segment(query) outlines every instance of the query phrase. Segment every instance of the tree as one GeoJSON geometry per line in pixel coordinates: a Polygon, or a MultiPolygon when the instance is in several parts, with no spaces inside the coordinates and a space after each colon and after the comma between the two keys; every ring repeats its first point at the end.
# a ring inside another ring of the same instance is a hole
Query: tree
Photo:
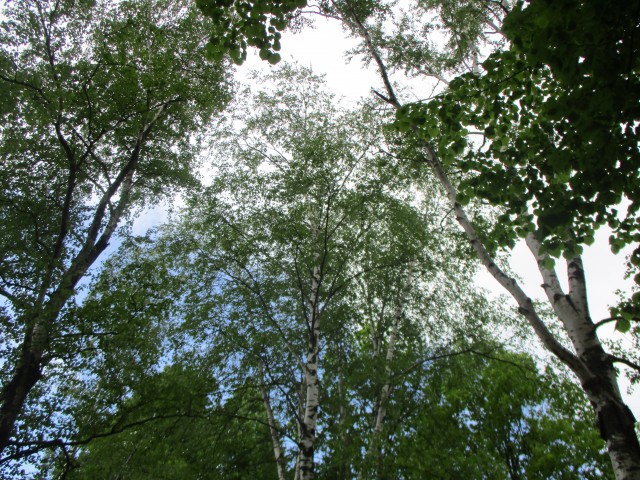
{"type": "MultiPolygon", "coordinates": [[[[618,28],[614,14],[604,30],[606,48],[614,50],[614,64],[626,53],[631,60],[623,74],[619,68],[603,80],[594,64],[605,52],[590,42],[577,42],[578,48],[571,47],[573,61],[576,53],[587,59],[585,67],[567,67],[556,82],[555,65],[564,47],[554,48],[549,69],[529,65],[516,50],[496,54],[483,63],[488,74],[482,75],[475,64],[469,65],[473,72],[451,82],[447,90],[433,101],[403,105],[390,79],[388,64],[398,68],[399,55],[387,52],[383,26],[376,14],[387,7],[366,5],[349,1],[332,3],[328,11],[340,15],[347,28],[362,41],[362,50],[377,66],[386,91],[377,94],[397,111],[397,127],[407,133],[407,143],[445,189],[453,212],[482,263],[517,303],[520,311],[545,347],[573,371],[591,402],[617,478],[638,478],[640,453],[633,415],[620,396],[614,363],[621,362],[637,370],[640,366],[606,352],[596,332],[598,325],[590,318],[580,246],[591,241],[592,230],[608,219],[620,232],[613,239],[614,246],[634,239],[636,206],[632,203],[629,217],[620,223],[611,209],[624,194],[634,201],[638,170],[630,160],[638,153],[633,130],[624,120],[634,118],[635,110],[624,101],[615,101],[602,118],[577,124],[575,134],[560,105],[568,108],[574,92],[566,90],[577,71],[589,89],[604,83],[609,95],[615,83],[628,77],[627,87],[633,92],[636,79],[635,55],[629,41],[636,27],[635,22],[618,28]],[[526,238],[527,244],[538,263],[547,297],[563,330],[556,336],[518,283],[500,268],[494,257],[497,246],[511,246],[518,234],[526,238]],[[495,235],[485,232],[480,216],[471,219],[465,207],[469,196],[481,196],[502,207],[495,235]],[[601,163],[591,156],[612,146],[611,165],[624,164],[633,173],[612,190],[608,177],[592,188],[591,177],[601,177],[601,163]],[[551,256],[562,254],[567,260],[568,293],[562,290],[551,256]],[[470,126],[478,126],[486,141],[479,147],[467,140],[470,126]],[[462,171],[462,194],[452,173],[455,166],[462,171]],[[619,149],[615,141],[608,142],[612,135],[622,140],[619,149]],[[593,206],[591,201],[595,194],[600,200],[593,206]],[[476,169],[479,175],[463,175],[476,169]],[[583,148],[571,149],[585,140],[583,148]],[[582,129],[592,132],[580,137],[582,129]]],[[[577,29],[571,7],[588,16],[600,10],[583,2],[573,2],[557,22],[551,22],[554,34],[560,31],[559,24],[577,29]]],[[[477,57],[478,45],[464,24],[448,23],[449,33],[477,57]]],[[[531,11],[527,21],[544,25],[552,14],[543,7],[531,11]]],[[[475,11],[481,24],[490,24],[494,4],[475,11]]],[[[468,2],[442,2],[459,12],[458,20],[470,9],[468,2]]],[[[539,62],[541,38],[536,35],[532,45],[536,52],[528,61],[539,62]]],[[[532,28],[521,33],[520,46],[528,47],[532,28]]],[[[464,65],[464,55],[452,58],[455,66],[464,65]]],[[[498,3],[500,17],[508,10],[508,4],[498,3]]],[[[629,311],[621,324],[624,331],[628,325],[629,311]]],[[[427,41],[423,55],[428,57],[431,48],[427,41]]],[[[600,99],[591,103],[596,110],[600,99]]],[[[584,97],[580,86],[574,90],[584,97]]]]}
{"type": "Polygon", "coordinates": [[[588,408],[584,404],[584,395],[565,375],[559,375],[551,367],[541,373],[529,355],[510,353],[490,345],[475,345],[476,354],[457,356],[441,359],[426,370],[422,389],[417,394],[420,400],[410,414],[414,430],[398,431],[398,450],[403,455],[396,455],[386,468],[392,478],[394,472],[403,472],[405,478],[497,478],[522,479],[575,478],[605,478],[606,460],[598,434],[592,428],[588,408]]]}
{"type": "Polygon", "coordinates": [[[2,120],[1,216],[6,229],[1,241],[0,292],[4,298],[2,388],[0,412],[0,449],[29,439],[32,426],[21,422],[17,440],[10,440],[33,386],[60,374],[71,355],[64,340],[74,336],[96,336],[71,321],[67,311],[81,281],[112,240],[119,226],[138,210],[179,189],[194,184],[193,168],[197,159],[198,133],[228,99],[228,84],[221,64],[202,62],[202,29],[195,20],[195,12],[182,2],[165,1],[88,2],[35,0],[7,5],[1,33],[0,78],[3,87],[2,120]]]}
{"type": "MultiPolygon", "coordinates": [[[[312,478],[315,470],[315,452],[320,396],[321,344],[329,341],[324,332],[338,329],[339,322],[348,320],[344,315],[344,295],[355,278],[362,275],[360,268],[386,268],[407,261],[404,257],[377,259],[368,266],[358,265],[363,243],[374,223],[398,223],[397,229],[417,225],[415,212],[395,200],[386,190],[395,188],[379,181],[385,170],[375,166],[380,155],[375,149],[375,139],[357,126],[368,118],[369,112],[344,112],[335,108],[329,95],[322,93],[320,81],[307,70],[285,67],[279,73],[272,91],[261,91],[244,112],[234,116],[244,124],[240,134],[234,132],[224,140],[225,149],[232,156],[215,166],[218,174],[201,198],[193,202],[182,227],[208,258],[209,267],[199,273],[198,278],[217,274],[220,293],[211,292],[217,311],[230,313],[219,315],[226,328],[238,328],[247,333],[239,343],[248,368],[265,373],[265,397],[270,397],[272,387],[278,386],[281,407],[290,418],[280,423],[290,425],[298,448],[296,478],[312,478]],[[236,327],[241,319],[248,323],[236,327]]],[[[386,248],[396,247],[399,238],[390,238],[386,248]]],[[[418,247],[408,243],[405,252],[418,247]]]]}
{"type": "MultiPolygon", "coordinates": [[[[177,250],[156,256],[169,245],[142,243],[142,250],[129,245],[112,258],[86,307],[90,311],[108,311],[114,326],[135,323],[148,329],[137,334],[113,335],[101,349],[87,352],[86,360],[108,353],[118,366],[90,367],[99,376],[74,391],[81,401],[74,413],[78,434],[45,463],[60,472],[69,468],[68,478],[95,478],[117,473],[131,477],[199,478],[203,476],[272,478],[277,468],[267,428],[273,424],[278,435],[287,435],[281,392],[288,387],[277,360],[281,339],[251,326],[255,321],[240,304],[230,307],[238,314],[233,324],[218,324],[211,314],[219,310],[214,299],[200,296],[196,305],[184,305],[184,319],[197,332],[182,343],[177,333],[190,331],[173,316],[153,335],[152,318],[162,319],[162,309],[181,310],[170,297],[188,282],[195,295],[208,294],[206,276],[190,279],[173,265],[185,265],[177,250]],[[260,389],[264,384],[271,392],[275,422],[264,412],[260,389]],[[263,360],[269,370],[262,382],[251,365],[263,360]],[[176,282],[164,280],[144,287],[152,271],[158,280],[176,275],[176,282]],[[151,293],[166,300],[158,305],[143,300],[151,293]],[[153,354],[153,349],[170,344],[164,355],[153,354]],[[153,373],[169,357],[173,365],[153,373]],[[137,352],[142,363],[128,361],[137,352]]],[[[500,442],[509,442],[532,478],[548,478],[559,472],[570,478],[601,478],[602,459],[594,463],[601,445],[582,408],[576,414],[576,387],[549,372],[541,379],[529,357],[510,354],[491,344],[449,345],[433,354],[433,341],[423,342],[422,323],[413,326],[403,323],[392,368],[394,387],[390,396],[384,434],[378,439],[383,455],[377,465],[376,478],[423,478],[425,474],[444,479],[464,472],[470,478],[480,478],[489,471],[505,477],[507,465],[500,442]]],[[[322,359],[322,412],[315,449],[320,452],[316,475],[320,478],[337,478],[336,465],[341,453],[349,478],[362,469],[361,448],[367,446],[377,416],[372,408],[387,377],[376,374],[375,363],[384,373],[386,352],[373,359],[368,332],[340,327],[337,337],[326,331],[322,359]],[[352,443],[343,444],[343,427],[349,429],[352,443]],[[341,422],[341,409],[348,410],[346,422],[341,422]],[[335,367],[342,360],[342,370],[335,367]]],[[[476,297],[479,304],[470,306],[467,316],[479,322],[471,329],[504,327],[504,312],[495,311],[476,297]]],[[[291,476],[292,468],[284,467],[285,479],[291,476]]],[[[358,320],[342,314],[340,321],[358,320]]],[[[406,305],[412,305],[422,306],[416,299],[406,305]]],[[[229,295],[231,288],[218,294],[229,295]]],[[[433,317],[439,309],[430,308],[433,317]]]]}
{"type": "Polygon", "coordinates": [[[425,472],[445,478],[463,474],[469,477],[520,475],[598,475],[600,443],[594,431],[570,444],[571,426],[585,427],[584,417],[574,412],[575,388],[548,373],[542,380],[529,357],[507,353],[495,343],[514,333],[510,315],[481,297],[468,274],[473,267],[469,249],[459,243],[450,221],[441,217],[438,189],[416,200],[408,170],[400,168],[385,142],[366,120],[380,121],[367,110],[352,112],[336,109],[311,72],[284,67],[251,101],[242,101],[246,112],[233,116],[232,130],[217,137],[221,148],[214,162],[212,183],[190,199],[174,223],[161,227],[153,238],[130,239],[108,260],[75,314],[86,328],[103,327],[99,348],[87,348],[67,383],[70,435],[52,442],[32,440],[31,448],[58,448],[44,463],[56,471],[80,478],[119,472],[128,476],[221,476],[290,477],[347,478],[424,478],[425,472]],[[315,295],[321,323],[311,332],[309,301],[315,295]],[[305,432],[308,406],[317,407],[313,436],[305,432]],[[313,233],[314,210],[321,210],[321,250],[313,233]],[[309,396],[306,383],[316,381],[315,391],[309,396]],[[500,330],[501,338],[493,339],[489,333],[500,330]],[[445,451],[447,462],[435,465],[445,451]],[[314,278],[322,279],[314,295],[314,278]],[[315,380],[308,370],[317,365],[315,380]],[[309,350],[317,363],[309,365],[309,350]],[[219,438],[228,432],[228,443],[219,438]]]}
{"type": "MultiPolygon", "coordinates": [[[[419,219],[425,215],[408,202],[413,198],[387,153],[381,150],[382,140],[375,131],[361,127],[374,120],[369,111],[347,112],[334,108],[331,97],[322,92],[321,82],[308,71],[285,67],[271,79],[275,86],[260,92],[233,116],[235,125],[242,124],[240,135],[234,130],[219,137],[220,148],[211,184],[191,199],[176,224],[163,228],[152,249],[151,265],[129,245],[122,252],[125,262],[109,262],[111,272],[127,272],[121,283],[105,272],[95,310],[102,304],[125,307],[113,311],[115,316],[153,320],[154,311],[143,299],[166,295],[175,310],[173,334],[202,355],[233,360],[210,365],[227,390],[240,389],[251,377],[253,392],[262,396],[280,479],[292,471],[283,460],[291,456],[284,449],[283,435],[295,442],[293,450],[298,458],[295,474],[303,478],[314,475],[321,405],[320,377],[330,363],[319,352],[334,352],[336,342],[362,328],[363,312],[377,308],[369,302],[394,303],[393,297],[406,288],[412,291],[412,308],[419,306],[417,286],[423,281],[435,290],[442,269],[468,268],[465,258],[442,261],[424,250],[442,248],[439,235],[428,236],[419,219]],[[142,290],[137,308],[129,303],[123,287],[134,283],[142,290]],[[366,297],[358,292],[360,281],[375,287],[377,293],[366,297]],[[412,263],[411,282],[404,277],[412,263]],[[134,271],[140,280],[131,280],[134,271]]],[[[381,318],[376,329],[377,355],[382,351],[389,318],[382,304],[381,318]]],[[[448,309],[442,297],[429,310],[434,316],[448,309]]],[[[372,376],[376,373],[368,368],[360,374],[372,376]]],[[[146,349],[159,342],[139,346],[146,349]]],[[[449,239],[446,227],[442,238],[449,239]]]]}
{"type": "Polygon", "coordinates": [[[275,470],[271,452],[266,417],[255,413],[261,411],[261,400],[253,389],[239,390],[221,403],[210,399],[218,397],[219,386],[208,370],[194,364],[186,365],[175,363],[159,373],[148,375],[137,384],[130,397],[110,418],[119,432],[111,435],[95,438],[85,446],[78,446],[67,454],[54,457],[53,473],[64,474],[71,479],[118,478],[143,479],[147,478],[174,479],[220,478],[229,480],[248,478],[271,479],[275,470]]]}

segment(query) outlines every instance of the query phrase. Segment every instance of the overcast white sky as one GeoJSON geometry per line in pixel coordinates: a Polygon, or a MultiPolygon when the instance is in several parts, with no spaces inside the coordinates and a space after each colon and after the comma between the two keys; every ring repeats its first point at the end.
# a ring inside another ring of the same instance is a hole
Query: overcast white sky
{"type": "MultiPolygon", "coordinates": [[[[348,39],[337,21],[317,17],[314,29],[307,28],[298,34],[285,33],[282,43],[282,61],[293,62],[311,68],[317,74],[325,74],[328,85],[343,101],[354,105],[363,97],[372,97],[371,88],[382,89],[377,72],[371,65],[367,70],[356,57],[349,64],[345,59],[345,52],[355,45],[355,40],[348,39]]],[[[616,302],[617,297],[615,293],[618,289],[629,291],[632,282],[624,279],[624,252],[616,256],[611,253],[608,244],[609,231],[601,230],[596,236],[596,243],[585,250],[583,257],[587,277],[589,298],[592,317],[595,321],[609,317],[608,307],[616,302]]],[[[540,286],[542,282],[533,257],[522,243],[513,251],[510,261],[513,270],[521,279],[525,292],[533,298],[544,299],[544,292],[540,286]]],[[[237,80],[247,83],[247,74],[254,70],[267,72],[274,67],[259,59],[257,51],[249,51],[247,62],[237,70],[237,80]]],[[[156,225],[166,219],[166,209],[159,207],[136,222],[135,233],[143,233],[148,225],[156,225]]],[[[481,273],[478,277],[479,285],[488,289],[497,295],[505,293],[489,273],[481,273]]],[[[606,337],[623,340],[626,344],[631,342],[609,325],[601,328],[606,337]]],[[[640,417],[640,395],[626,398],[638,419],[640,417]]],[[[416,98],[429,96],[430,92],[415,91],[416,98]]],[[[558,261],[558,274],[562,274],[563,261],[558,261]]],[[[627,384],[623,382],[625,390],[627,384]]]]}
{"type": "MultiPolygon", "coordinates": [[[[306,29],[300,34],[285,34],[282,44],[282,56],[284,61],[294,61],[304,66],[311,67],[316,74],[325,74],[329,88],[347,102],[355,104],[360,98],[370,96],[372,88],[381,89],[377,71],[372,67],[365,69],[358,58],[346,63],[344,53],[356,43],[352,39],[347,38],[337,21],[317,17],[314,29],[306,29]]],[[[586,249],[584,257],[588,279],[590,301],[594,320],[608,317],[607,307],[616,300],[614,292],[618,289],[628,289],[632,282],[624,280],[624,255],[614,256],[608,248],[608,232],[603,230],[597,234],[595,245],[586,249]]],[[[515,271],[523,276],[528,293],[533,296],[543,294],[540,284],[539,273],[531,256],[524,246],[520,246],[515,249],[511,263],[515,271]]],[[[248,53],[248,61],[238,70],[238,79],[245,81],[247,73],[252,70],[267,71],[273,67],[258,58],[257,52],[253,51],[248,53]]],[[[486,286],[492,288],[493,279],[482,279],[486,286]]]]}
{"type": "MultiPolygon", "coordinates": [[[[285,34],[282,43],[282,61],[294,61],[304,66],[311,67],[316,74],[324,74],[329,87],[346,102],[355,104],[360,98],[372,95],[371,88],[381,89],[381,83],[376,70],[371,66],[366,70],[359,59],[355,58],[349,63],[345,60],[345,52],[355,45],[355,40],[348,39],[337,21],[318,17],[315,21],[315,29],[305,29],[299,34],[285,34]]],[[[616,289],[629,290],[632,282],[624,279],[624,255],[615,256],[610,251],[608,244],[609,231],[603,230],[597,234],[595,245],[587,248],[583,257],[587,277],[589,298],[592,317],[595,321],[609,317],[608,306],[616,302],[616,289]]],[[[540,286],[542,282],[534,260],[524,245],[519,245],[513,252],[510,263],[515,273],[522,278],[525,290],[531,297],[542,299],[545,294],[540,286]]],[[[245,81],[247,73],[251,70],[266,71],[273,67],[258,58],[257,52],[249,52],[247,61],[238,71],[238,80],[245,81]]],[[[504,293],[494,279],[487,274],[481,274],[478,278],[479,284],[498,294],[504,293]]],[[[628,342],[622,334],[614,331],[613,325],[609,325],[605,333],[624,342],[628,342]]],[[[636,417],[640,418],[640,398],[627,398],[631,403],[636,417]]],[[[416,98],[429,96],[430,92],[421,92],[415,91],[416,98]]],[[[564,262],[556,262],[561,267],[564,262]]]]}

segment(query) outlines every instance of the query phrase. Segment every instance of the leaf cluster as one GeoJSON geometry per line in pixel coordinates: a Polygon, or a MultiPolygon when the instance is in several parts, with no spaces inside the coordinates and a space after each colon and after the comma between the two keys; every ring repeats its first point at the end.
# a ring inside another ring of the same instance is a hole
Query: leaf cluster
{"type": "Polygon", "coordinates": [[[211,20],[209,28],[211,32],[206,52],[207,58],[220,61],[227,54],[235,64],[242,64],[246,59],[248,47],[258,48],[260,58],[274,64],[280,61],[281,33],[287,26],[292,17],[292,13],[306,5],[306,0],[197,0],[196,4],[203,14],[211,20]]]}
{"type": "Polygon", "coordinates": [[[512,246],[516,239],[533,232],[543,244],[543,250],[555,258],[561,254],[568,258],[582,251],[582,246],[593,243],[595,230],[607,223],[614,231],[611,242],[613,252],[640,240],[638,229],[638,171],[637,102],[633,100],[637,78],[636,60],[629,44],[630,27],[625,22],[606,17],[607,26],[594,28],[607,38],[581,38],[588,31],[574,14],[595,15],[591,7],[575,12],[568,1],[565,14],[559,15],[555,5],[544,10],[542,4],[515,11],[505,22],[505,31],[515,39],[511,50],[493,53],[483,64],[485,74],[464,74],[452,81],[446,91],[431,102],[411,105],[398,112],[397,125],[403,131],[414,129],[420,137],[434,144],[445,163],[456,165],[465,175],[460,185],[459,202],[465,204],[469,198],[478,197],[504,209],[493,237],[497,245],[512,246]],[[604,68],[599,60],[606,45],[615,45],[612,58],[627,59],[624,70],[620,65],[604,68]],[[480,134],[482,141],[468,143],[470,133],[480,134]]]}

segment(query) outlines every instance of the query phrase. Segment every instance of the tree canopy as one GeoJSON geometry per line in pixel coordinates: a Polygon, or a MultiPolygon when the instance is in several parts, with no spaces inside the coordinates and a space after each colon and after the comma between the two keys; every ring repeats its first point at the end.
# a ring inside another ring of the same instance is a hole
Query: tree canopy
{"type": "Polygon", "coordinates": [[[635,478],[640,470],[640,447],[635,429],[635,418],[621,397],[614,363],[620,363],[640,372],[638,363],[607,351],[596,329],[613,320],[620,331],[627,331],[636,319],[637,295],[613,310],[611,318],[595,323],[590,315],[582,253],[583,246],[592,243],[595,229],[607,222],[614,230],[611,241],[614,252],[627,243],[635,243],[637,177],[635,127],[623,118],[633,119],[636,100],[606,100],[626,82],[624,93],[637,79],[633,38],[638,20],[627,21],[612,15],[604,17],[603,44],[584,40],[583,23],[574,18],[584,16],[587,26],[601,6],[593,2],[565,2],[560,13],[541,3],[526,4],[490,3],[470,8],[467,2],[439,2],[437,7],[418,3],[418,14],[396,17],[397,26],[407,22],[417,26],[401,28],[424,35],[422,43],[409,39],[402,45],[410,51],[406,64],[384,32],[389,21],[379,14],[389,7],[382,2],[373,9],[348,0],[328,7],[359,41],[366,60],[375,62],[384,90],[375,94],[396,111],[396,128],[405,135],[404,148],[437,178],[464,233],[487,270],[518,304],[518,310],[547,349],[575,373],[592,403],[618,478],[635,478]],[[451,63],[436,76],[447,88],[429,100],[404,102],[391,79],[393,71],[400,69],[421,76],[435,76],[431,68],[419,72],[411,62],[418,50],[423,58],[439,59],[443,50],[429,38],[429,29],[420,29],[425,14],[441,16],[446,33],[467,57],[447,48],[451,63]],[[543,280],[542,288],[563,330],[555,331],[517,281],[501,268],[495,255],[500,247],[512,248],[518,236],[524,238],[537,263],[543,280]],[[473,18],[498,36],[518,32],[512,45],[484,42],[484,36],[468,28],[463,18],[473,18]],[[606,73],[594,64],[610,48],[613,64],[626,53],[626,71],[614,66],[606,73]],[[471,200],[486,200],[495,207],[496,223],[468,208],[471,200]],[[568,291],[560,282],[553,257],[565,257],[568,291]],[[617,211],[623,198],[631,204],[621,220],[617,211]],[[533,33],[539,22],[543,30],[550,24],[549,35],[533,33]],[[481,48],[496,50],[482,63],[481,48]],[[577,47],[566,47],[575,38],[577,47]],[[471,135],[478,135],[479,142],[471,141],[471,135]]]}
{"type": "MultiPolygon", "coordinates": [[[[427,0],[406,3],[339,0],[310,5],[298,0],[235,1],[129,0],[120,2],[31,0],[6,4],[0,32],[1,117],[0,215],[6,232],[0,240],[0,379],[0,472],[14,478],[152,478],[405,479],[422,478],[638,478],[640,450],[634,417],[622,395],[617,366],[640,372],[635,361],[640,335],[637,293],[613,308],[611,319],[592,320],[582,251],[604,224],[610,228],[613,251],[639,244],[638,205],[636,16],[586,0],[516,2],[427,0]],[[309,68],[286,64],[254,76],[249,86],[231,83],[233,64],[243,64],[251,47],[271,66],[279,62],[283,31],[308,27],[314,14],[337,20],[358,43],[351,54],[376,67],[381,87],[356,105],[344,102],[309,68]],[[525,241],[539,268],[547,301],[534,301],[507,266],[508,250],[525,241]],[[132,235],[132,221],[163,199],[172,205],[168,220],[143,235],[132,235]],[[476,274],[484,267],[510,296],[495,299],[477,285],[476,274]],[[612,321],[633,347],[610,346],[600,333],[612,321]],[[409,95],[400,84],[418,79],[431,90],[409,95]],[[564,283],[558,258],[566,259],[564,283]]],[[[629,274],[639,280],[640,248],[629,257],[629,274]]]]}
{"type": "MultiPolygon", "coordinates": [[[[52,2],[36,0],[7,5],[1,31],[0,78],[3,87],[2,122],[1,212],[4,231],[1,241],[0,292],[4,298],[2,330],[2,404],[0,408],[0,445],[4,451],[30,391],[44,376],[45,380],[65,370],[60,361],[74,353],[66,339],[88,335],[67,311],[78,285],[127,219],[140,209],[194,183],[198,140],[216,112],[225,104],[229,96],[229,80],[222,64],[203,62],[203,30],[195,20],[196,10],[181,2],[52,2]]],[[[21,424],[17,441],[24,440],[31,426],[21,424]]]]}
{"type": "Polygon", "coordinates": [[[43,459],[42,469],[80,478],[106,475],[233,478],[244,475],[293,478],[311,441],[311,473],[317,478],[422,478],[427,471],[439,478],[481,478],[487,471],[508,479],[539,472],[540,479],[562,474],[567,478],[597,478],[603,473],[600,442],[583,408],[577,416],[574,406],[581,393],[560,374],[540,373],[530,356],[508,352],[491,330],[501,327],[521,336],[509,313],[481,298],[467,273],[472,266],[469,249],[444,252],[441,247],[456,245],[457,233],[438,216],[439,196],[435,194],[411,206],[411,169],[398,169],[385,147],[385,138],[364,127],[369,107],[353,112],[336,109],[319,79],[307,71],[284,66],[249,104],[237,107],[228,131],[223,129],[215,138],[220,147],[212,183],[198,192],[176,216],[179,221],[161,228],[155,238],[129,241],[108,262],[75,315],[109,328],[104,342],[84,354],[77,367],[89,364],[94,375],[68,390],[70,417],[81,428],[58,444],[57,454],[43,459]],[[317,410],[313,436],[305,432],[309,403],[317,410]],[[170,446],[188,431],[194,435],[177,450],[170,446]],[[321,387],[316,395],[308,395],[307,384],[317,382],[321,387]],[[577,428],[583,429],[578,448],[570,438],[577,428]],[[209,435],[215,435],[215,456],[208,452],[209,435]]]}

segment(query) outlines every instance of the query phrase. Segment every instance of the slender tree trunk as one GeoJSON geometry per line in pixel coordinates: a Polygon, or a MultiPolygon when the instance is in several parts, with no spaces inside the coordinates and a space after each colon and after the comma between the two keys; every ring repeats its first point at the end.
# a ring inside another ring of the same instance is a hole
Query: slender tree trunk
{"type": "MultiPolygon", "coordinates": [[[[398,309],[396,309],[396,313],[389,337],[389,342],[385,359],[385,380],[380,393],[375,411],[375,420],[369,441],[369,445],[362,463],[363,467],[358,474],[358,480],[364,479],[369,465],[377,464],[380,462],[382,453],[380,449],[380,444],[384,427],[384,423],[387,413],[387,403],[391,394],[391,364],[395,350],[396,337],[398,334],[398,326],[401,315],[398,315],[398,309]]],[[[377,472],[375,477],[378,478],[377,472]]]]}
{"type": "Polygon", "coordinates": [[[309,301],[310,324],[309,329],[307,359],[304,369],[305,382],[306,386],[305,407],[301,425],[299,468],[301,480],[310,480],[314,478],[314,448],[319,400],[318,360],[320,333],[319,297],[320,279],[320,267],[316,266],[313,270],[312,277],[311,293],[309,301]]]}
{"type": "Polygon", "coordinates": [[[310,199],[310,209],[309,218],[311,226],[311,244],[316,250],[314,255],[310,289],[307,301],[307,335],[308,344],[306,360],[302,367],[305,385],[304,412],[299,422],[299,454],[296,474],[299,475],[300,480],[310,480],[314,478],[314,460],[316,429],[319,403],[319,380],[318,376],[320,331],[321,322],[320,299],[320,291],[322,280],[322,268],[325,258],[321,253],[326,245],[319,245],[323,224],[321,212],[310,199]]]}
{"type": "Polygon", "coordinates": [[[279,480],[286,480],[286,470],[284,462],[284,457],[277,430],[275,420],[271,406],[269,394],[264,383],[264,376],[262,366],[261,367],[261,383],[260,387],[264,405],[267,416],[272,444],[277,467],[278,477],[279,480]]]}
{"type": "Polygon", "coordinates": [[[339,458],[339,480],[346,480],[349,476],[349,454],[350,438],[347,425],[347,417],[346,396],[344,382],[344,374],[342,362],[342,352],[339,360],[338,381],[339,414],[339,430],[341,435],[342,451],[339,458]]]}
{"type": "MultiPolygon", "coordinates": [[[[379,478],[382,461],[382,451],[380,447],[386,416],[387,406],[393,386],[391,381],[392,379],[392,364],[395,352],[395,348],[398,332],[404,309],[403,286],[401,285],[398,292],[391,331],[389,337],[385,359],[385,382],[381,389],[374,426],[365,458],[362,465],[366,466],[371,464],[376,466],[376,478],[379,478]]],[[[413,261],[409,267],[406,284],[411,286],[413,274],[413,261]]],[[[361,470],[358,476],[359,479],[363,479],[364,470],[361,470]]]]}
{"type": "Polygon", "coordinates": [[[385,359],[385,382],[382,386],[377,404],[378,405],[373,430],[370,438],[369,445],[363,463],[364,469],[361,469],[357,479],[363,479],[368,465],[374,465],[376,473],[375,478],[379,478],[379,467],[382,462],[382,453],[381,446],[384,424],[386,417],[386,407],[392,390],[391,375],[391,365],[395,350],[395,344],[398,331],[399,320],[401,316],[400,309],[397,309],[396,314],[389,337],[389,341],[385,359]]]}

